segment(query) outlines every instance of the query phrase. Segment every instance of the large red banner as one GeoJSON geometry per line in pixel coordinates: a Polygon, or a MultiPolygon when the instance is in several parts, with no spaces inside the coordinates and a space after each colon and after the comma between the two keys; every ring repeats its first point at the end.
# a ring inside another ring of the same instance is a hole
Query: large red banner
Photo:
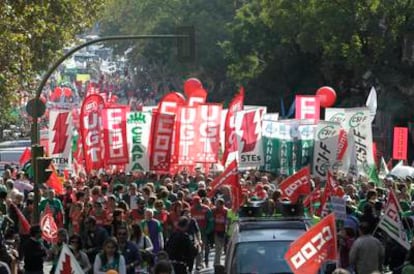
{"type": "Polygon", "coordinates": [[[151,138],[149,148],[150,154],[149,152],[150,170],[158,172],[168,172],[170,168],[170,163],[172,142],[174,127],[175,115],[159,113],[158,111],[154,111],[151,129],[151,138]]]}
{"type": "Polygon", "coordinates": [[[407,160],[407,156],[408,136],[408,128],[406,127],[394,127],[393,151],[393,159],[398,160],[407,160]]]}
{"type": "Polygon", "coordinates": [[[129,162],[129,158],[127,140],[126,122],[127,118],[127,114],[129,111],[129,107],[125,106],[113,106],[104,109],[102,113],[102,119],[104,132],[103,136],[105,152],[105,165],[114,165],[125,164],[129,162]]]}
{"type": "Polygon", "coordinates": [[[316,274],[323,263],[328,260],[337,260],[337,247],[335,217],[333,213],[323,219],[290,245],[289,250],[285,253],[285,258],[294,274],[316,274]]]}
{"type": "MultiPolygon", "coordinates": [[[[174,115],[174,117],[178,118],[179,112],[179,107],[182,106],[186,105],[186,100],[184,96],[180,93],[176,92],[171,92],[167,94],[159,101],[158,108],[159,113],[166,114],[174,115]]],[[[171,167],[178,168],[174,166],[178,163],[178,152],[175,151],[175,135],[173,135],[172,140],[171,155],[170,160],[172,164],[171,167]]],[[[173,132],[175,132],[175,126],[174,124],[173,132]]]]}
{"type": "Polygon", "coordinates": [[[220,104],[201,104],[194,107],[180,107],[178,112],[179,114],[176,120],[175,143],[175,152],[178,153],[178,165],[190,166],[196,163],[216,163],[218,160],[218,155],[220,139],[220,128],[222,105],[220,104]]]}
{"type": "Polygon", "coordinates": [[[80,133],[82,140],[82,145],[86,171],[89,172],[92,170],[97,170],[104,167],[104,154],[102,132],[102,126],[101,113],[104,108],[105,104],[104,100],[100,95],[96,94],[91,94],[85,98],[81,108],[80,123],[80,133]]]}
{"type": "Polygon", "coordinates": [[[282,197],[288,198],[292,203],[296,203],[296,202],[300,195],[304,195],[306,196],[311,193],[310,180],[310,169],[308,166],[303,168],[291,176],[287,178],[281,183],[279,187],[282,192],[282,197]]]}
{"type": "Polygon", "coordinates": [[[226,166],[227,159],[230,153],[238,152],[238,145],[236,131],[236,127],[235,123],[237,111],[243,110],[244,102],[244,89],[245,88],[241,87],[239,92],[233,99],[230,103],[228,109],[227,115],[226,115],[224,131],[225,131],[225,148],[224,153],[222,159],[222,164],[226,166]]]}
{"type": "Polygon", "coordinates": [[[222,104],[203,104],[201,105],[197,105],[197,122],[195,126],[196,132],[196,138],[199,144],[196,148],[195,153],[195,161],[199,163],[217,163],[218,159],[218,153],[220,146],[220,131],[222,104]]]}

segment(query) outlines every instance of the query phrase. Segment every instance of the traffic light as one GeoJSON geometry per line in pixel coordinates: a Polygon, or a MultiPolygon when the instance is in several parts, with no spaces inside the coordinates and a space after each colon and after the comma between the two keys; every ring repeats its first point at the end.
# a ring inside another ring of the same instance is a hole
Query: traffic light
{"type": "Polygon", "coordinates": [[[193,26],[183,26],[177,28],[177,34],[185,36],[186,37],[178,37],[177,40],[177,53],[178,61],[181,62],[194,62],[195,58],[195,30],[193,26]]]}
{"type": "Polygon", "coordinates": [[[49,157],[39,157],[37,158],[36,159],[36,169],[37,167],[36,174],[37,178],[36,183],[41,184],[46,183],[50,177],[54,170],[50,169],[50,163],[51,165],[53,159],[49,157]]]}

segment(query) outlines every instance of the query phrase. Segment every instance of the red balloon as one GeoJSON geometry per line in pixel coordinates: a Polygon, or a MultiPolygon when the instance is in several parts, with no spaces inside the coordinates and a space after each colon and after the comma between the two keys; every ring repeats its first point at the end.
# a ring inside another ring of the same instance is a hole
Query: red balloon
{"type": "Polygon", "coordinates": [[[326,86],[319,88],[316,93],[316,96],[318,96],[320,100],[320,106],[326,108],[330,107],[334,105],[336,100],[336,93],[334,89],[330,87],[326,86]]]}
{"type": "Polygon", "coordinates": [[[184,94],[188,97],[189,97],[191,93],[198,89],[202,88],[202,84],[200,80],[196,78],[190,78],[186,80],[184,84],[184,94]]]}

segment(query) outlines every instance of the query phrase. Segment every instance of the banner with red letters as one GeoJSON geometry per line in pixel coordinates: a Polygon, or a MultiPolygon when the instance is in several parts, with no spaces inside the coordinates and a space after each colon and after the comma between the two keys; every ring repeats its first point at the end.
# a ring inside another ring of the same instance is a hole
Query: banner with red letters
{"type": "Polygon", "coordinates": [[[316,123],[320,118],[320,103],[319,98],[318,96],[314,96],[296,95],[295,102],[295,118],[298,119],[302,119],[311,120],[316,123]]]}
{"type": "Polygon", "coordinates": [[[332,213],[323,219],[291,244],[285,255],[285,258],[294,274],[309,274],[318,273],[320,268],[325,261],[330,260],[337,260],[337,239],[335,219],[335,215],[332,213]]]}
{"type": "Polygon", "coordinates": [[[297,203],[296,202],[301,194],[306,196],[309,195],[311,191],[310,180],[310,167],[306,166],[291,176],[287,178],[281,183],[279,187],[282,192],[282,197],[287,198],[293,203],[297,203]]]}
{"type": "Polygon", "coordinates": [[[236,126],[235,122],[236,118],[236,112],[243,110],[245,93],[243,87],[241,87],[239,93],[235,95],[235,96],[229,105],[225,120],[224,131],[224,153],[222,157],[222,163],[225,167],[229,163],[234,159],[237,159],[238,145],[236,131],[236,126]]]}
{"type": "Polygon", "coordinates": [[[408,128],[406,127],[394,127],[393,151],[393,159],[398,160],[407,160],[407,156],[408,138],[408,128]]]}
{"type": "Polygon", "coordinates": [[[160,113],[156,110],[154,110],[152,118],[153,119],[151,129],[151,138],[149,148],[149,154],[150,170],[158,172],[169,172],[170,168],[171,155],[171,151],[175,119],[175,115],[160,113]]]}
{"type": "Polygon", "coordinates": [[[102,133],[103,133],[101,114],[105,106],[105,102],[101,96],[97,94],[91,94],[85,98],[81,108],[80,123],[80,133],[82,140],[83,155],[85,162],[85,166],[87,173],[93,170],[97,170],[104,167],[104,153],[102,133]]]}
{"type": "Polygon", "coordinates": [[[106,165],[118,165],[127,164],[129,161],[129,155],[127,141],[127,114],[129,111],[129,107],[125,106],[111,106],[103,109],[102,114],[103,134],[105,162],[106,165]]]}
{"type": "Polygon", "coordinates": [[[72,110],[51,109],[49,113],[49,132],[48,141],[49,149],[48,147],[49,156],[53,158],[53,162],[56,168],[59,170],[71,169],[72,165],[72,159],[71,155],[72,145],[72,134],[73,130],[72,115],[72,110]]]}

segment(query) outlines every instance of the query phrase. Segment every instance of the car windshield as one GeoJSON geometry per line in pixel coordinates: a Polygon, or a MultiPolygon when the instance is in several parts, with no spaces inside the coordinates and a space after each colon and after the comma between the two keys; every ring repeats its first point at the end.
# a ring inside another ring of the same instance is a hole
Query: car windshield
{"type": "Polygon", "coordinates": [[[263,274],[278,273],[283,274],[292,272],[289,267],[284,258],[284,256],[288,249],[291,241],[268,241],[264,242],[247,242],[239,243],[236,250],[234,264],[232,268],[236,270],[236,273],[254,273],[263,274]]]}

